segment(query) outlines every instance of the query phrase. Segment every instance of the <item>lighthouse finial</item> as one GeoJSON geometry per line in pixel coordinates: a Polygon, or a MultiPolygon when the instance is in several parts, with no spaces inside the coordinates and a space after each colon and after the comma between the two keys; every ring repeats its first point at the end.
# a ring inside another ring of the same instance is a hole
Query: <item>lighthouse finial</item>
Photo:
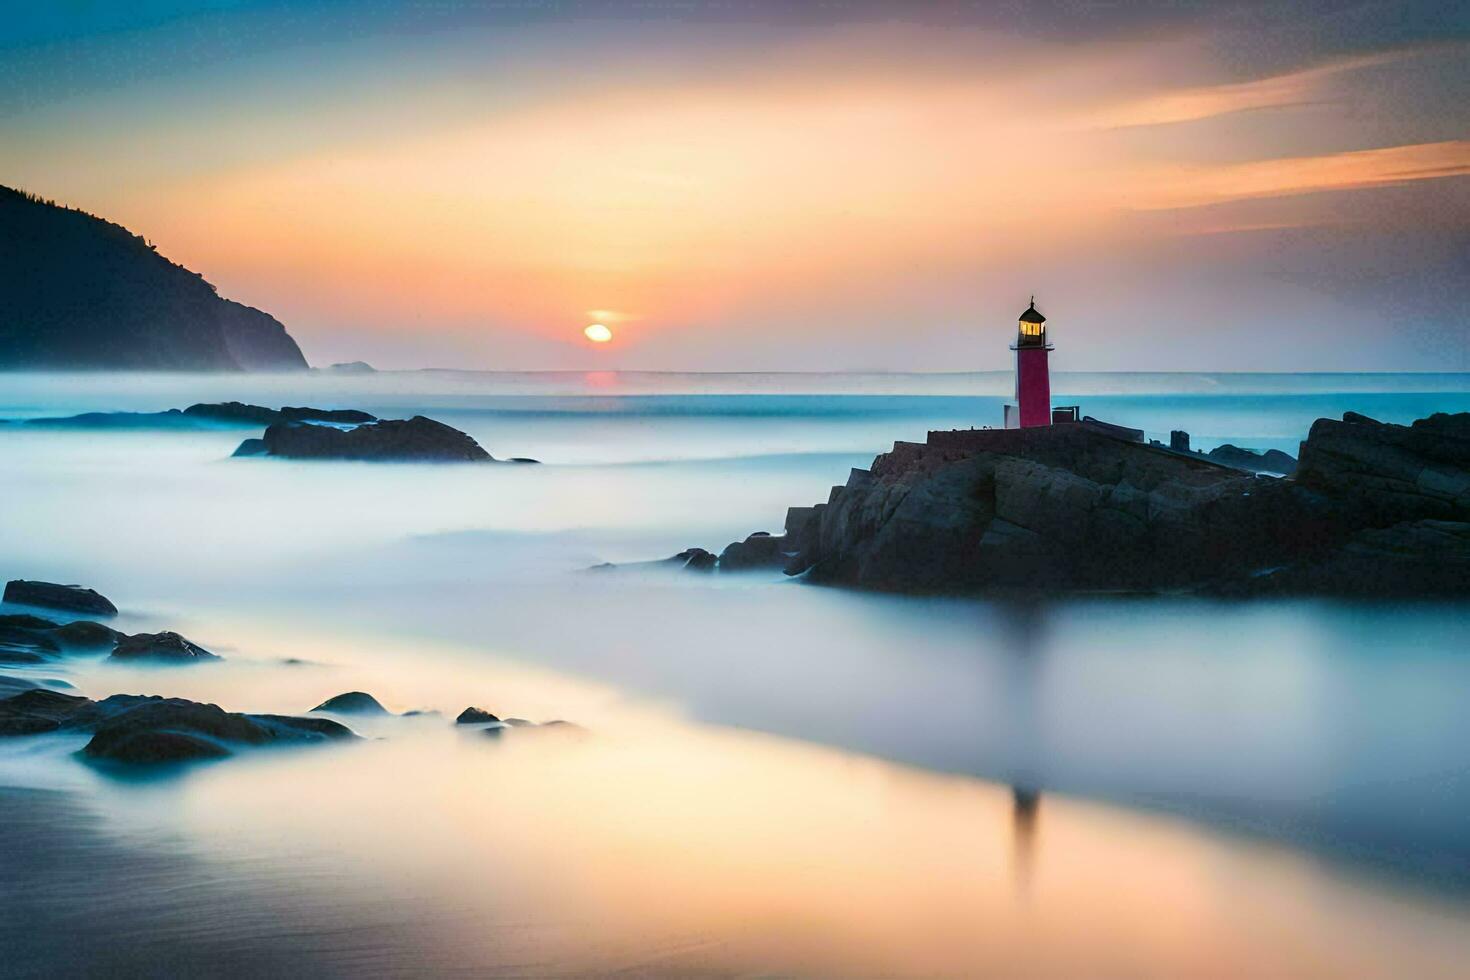
{"type": "Polygon", "coordinates": [[[1030,307],[1034,309],[1035,305],[1035,298],[1033,293],[1030,298],[1030,307]]]}

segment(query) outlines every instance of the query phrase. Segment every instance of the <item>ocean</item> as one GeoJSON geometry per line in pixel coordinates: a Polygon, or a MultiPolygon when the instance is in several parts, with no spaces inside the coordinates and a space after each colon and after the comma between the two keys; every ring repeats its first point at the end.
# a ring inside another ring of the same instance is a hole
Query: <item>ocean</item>
{"type": "MultiPolygon", "coordinates": [[[[384,417],[430,416],[468,432],[496,457],[533,456],[542,466],[464,467],[231,459],[247,428],[146,425],[106,429],[0,424],[0,574],[91,585],[118,602],[125,631],[176,629],[226,660],[173,670],[79,659],[29,670],[89,694],[156,693],[219,702],[225,709],[298,713],[339,692],[368,690],[392,710],[442,713],[348,722],[368,739],[348,748],[265,751],[159,778],[122,779],[76,761],[77,740],[57,735],[0,741],[1,854],[0,975],[186,972],[229,961],[239,974],[402,975],[425,969],[481,975],[1195,975],[1454,975],[1470,955],[1470,614],[1461,603],[1218,602],[1187,598],[1067,599],[1029,603],[874,595],[813,586],[773,573],[703,576],[663,569],[587,570],[780,531],[787,506],[815,503],[896,440],[921,440],[927,430],[998,425],[1010,374],[738,374],[401,372],[360,375],[0,375],[0,419],[25,420],[97,411],[153,412],[212,400],[362,409],[384,417]],[[569,719],[583,732],[487,738],[448,724],[469,704],[536,720],[569,719]]],[[[1060,374],[1053,400],[1162,439],[1183,428],[1200,450],[1225,443],[1293,453],[1314,419],[1354,410],[1389,422],[1470,409],[1470,375],[1060,374]]]]}

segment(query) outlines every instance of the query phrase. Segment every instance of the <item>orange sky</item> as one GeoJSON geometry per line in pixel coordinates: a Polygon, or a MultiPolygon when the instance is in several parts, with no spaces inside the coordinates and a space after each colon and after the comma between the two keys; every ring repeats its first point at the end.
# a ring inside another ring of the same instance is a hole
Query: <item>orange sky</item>
{"type": "MultiPolygon", "coordinates": [[[[1423,45],[1319,58],[1241,79],[1203,32],[1065,43],[984,27],[839,22],[782,34],[774,43],[729,43],[683,24],[671,32],[689,46],[674,58],[627,26],[603,43],[582,25],[531,25],[487,35],[383,36],[276,49],[45,100],[3,118],[17,138],[0,143],[0,179],[121,221],[234,297],[281,317],[315,362],[359,357],[399,366],[978,369],[1004,367],[1004,346],[976,347],[976,330],[1004,327],[1033,291],[1079,357],[1068,368],[1266,369],[1274,366],[1241,354],[1241,342],[1268,335],[1280,310],[1347,339],[1324,366],[1341,369],[1393,346],[1391,311],[1402,300],[1393,269],[1446,262],[1445,249],[1465,240],[1470,147],[1460,118],[1393,119],[1394,100],[1466,54],[1465,46],[1423,45]],[[1364,228],[1379,236],[1378,252],[1347,249],[1336,257],[1392,280],[1365,306],[1344,266],[1323,267],[1322,241],[1361,242],[1364,228]],[[1157,325],[1139,325],[1139,309],[1164,297],[1192,309],[1191,342],[1161,348],[1157,325]],[[581,334],[591,320],[609,323],[617,338],[594,349],[581,334]]],[[[1434,329],[1453,331],[1463,292],[1417,315],[1434,329]]]]}

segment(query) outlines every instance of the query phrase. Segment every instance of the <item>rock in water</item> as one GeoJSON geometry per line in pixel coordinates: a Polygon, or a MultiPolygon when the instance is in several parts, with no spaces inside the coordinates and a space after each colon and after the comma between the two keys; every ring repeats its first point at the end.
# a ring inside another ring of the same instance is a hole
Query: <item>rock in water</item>
{"type": "Polygon", "coordinates": [[[247,370],[304,370],[307,366],[301,352],[282,324],[264,312],[220,297],[210,282],[158,254],[150,243],[117,224],[6,187],[0,191],[0,296],[4,297],[4,321],[0,325],[0,368],[242,371],[247,370]]]}
{"type": "Polygon", "coordinates": [[[242,441],[239,447],[232,453],[232,457],[252,457],[268,455],[267,445],[263,439],[255,438],[250,438],[242,441]]]}
{"type": "Polygon", "coordinates": [[[358,691],[345,693],[331,698],[310,710],[314,712],[326,712],[369,714],[387,714],[386,709],[370,694],[358,691]]]}
{"type": "Polygon", "coordinates": [[[752,533],[743,541],[729,544],[719,556],[718,567],[721,572],[766,569],[780,569],[785,565],[786,556],[783,550],[785,543],[783,538],[772,536],[766,531],[752,533]]]}
{"type": "Polygon", "coordinates": [[[140,633],[125,637],[118,641],[111,654],[111,659],[124,660],[155,660],[176,663],[189,663],[219,660],[218,656],[171,630],[158,633],[140,633]]]}
{"type": "Polygon", "coordinates": [[[710,572],[714,570],[718,562],[718,557],[705,549],[695,547],[686,550],[666,560],[661,564],[672,564],[687,570],[699,572],[710,572]]]}
{"type": "MultiPolygon", "coordinates": [[[[931,432],[926,443],[899,443],[831,492],[826,503],[788,511],[786,539],[775,548],[789,556],[785,570],[820,582],[908,592],[997,592],[1030,595],[1096,590],[1195,590],[1238,594],[1276,591],[1385,596],[1470,595],[1470,414],[1432,416],[1408,426],[1389,425],[1349,412],[1341,421],[1318,419],[1304,443],[1293,479],[1260,479],[1200,456],[1142,444],[1119,429],[1086,423],[1026,429],[931,432]]],[[[1250,453],[1231,462],[1259,470],[1291,460],[1250,453]]]]}
{"type": "Polygon", "coordinates": [[[316,421],[347,424],[358,424],[376,421],[376,417],[364,411],[343,409],[321,409],[309,407],[285,407],[274,409],[235,401],[222,403],[202,403],[189,406],[181,412],[186,417],[249,425],[267,425],[288,421],[316,421]]]}
{"type": "Polygon", "coordinates": [[[84,707],[92,703],[89,699],[36,688],[0,700],[0,734],[9,736],[42,733],[56,730],[84,707]]]}
{"type": "Polygon", "coordinates": [[[236,747],[353,738],[353,733],[346,727],[326,719],[228,713],[216,705],[196,703],[182,699],[117,695],[100,702],[91,702],[72,713],[62,726],[69,730],[89,730],[95,733],[82,751],[88,758],[127,763],[161,763],[220,758],[231,754],[236,747]]]}
{"type": "Polygon", "coordinates": [[[92,621],[79,620],[56,628],[49,634],[64,647],[79,649],[99,649],[112,647],[127,635],[106,626],[92,621]]]}
{"type": "Polygon", "coordinates": [[[116,615],[118,611],[113,603],[93,590],[77,586],[25,580],[11,580],[6,586],[3,598],[6,602],[105,615],[116,615]]]}
{"type": "Polygon", "coordinates": [[[472,706],[466,708],[456,719],[455,724],[470,724],[497,723],[501,720],[493,713],[481,708],[472,706]]]}
{"type": "Polygon", "coordinates": [[[408,420],[385,420],[344,428],[307,422],[288,422],[274,424],[267,428],[263,437],[268,455],[288,458],[415,462],[490,462],[494,459],[468,435],[447,425],[422,416],[416,416],[408,420]]]}

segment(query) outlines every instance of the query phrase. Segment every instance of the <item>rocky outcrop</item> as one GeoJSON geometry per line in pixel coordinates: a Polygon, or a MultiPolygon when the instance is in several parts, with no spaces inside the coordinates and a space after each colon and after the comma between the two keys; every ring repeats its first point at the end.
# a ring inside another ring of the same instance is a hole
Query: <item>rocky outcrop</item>
{"type": "Polygon", "coordinates": [[[13,580],[7,583],[3,596],[4,602],[101,615],[116,615],[118,611],[114,604],[96,591],[76,585],[66,585],[37,581],[13,580]]]}
{"type": "Polygon", "coordinates": [[[1375,595],[1470,595],[1470,415],[1430,417],[1408,426],[1388,425],[1349,413],[1342,421],[1320,420],[1312,427],[1293,479],[1260,478],[1193,453],[1143,443],[1087,422],[1032,429],[933,432],[925,443],[898,443],[868,469],[857,469],[819,505],[789,509],[783,538],[755,535],[727,549],[718,566],[763,567],[780,555],[789,574],[803,574],[813,581],[895,591],[1051,594],[1070,591],[1195,590],[1241,594],[1280,591],[1375,595]]]}
{"type": "Polygon", "coordinates": [[[1382,423],[1355,413],[1347,413],[1342,420],[1318,419],[1302,446],[1296,477],[1297,483],[1330,496],[1350,511],[1349,520],[1365,526],[1383,527],[1406,521],[1425,519],[1470,521],[1470,413],[1437,414],[1405,426],[1382,423]]]}
{"type": "Polygon", "coordinates": [[[129,661],[153,661],[184,664],[219,660],[221,658],[176,632],[166,631],[157,633],[140,633],[125,637],[117,642],[110,655],[111,659],[129,661]]]}
{"type": "Polygon", "coordinates": [[[302,743],[355,738],[348,728],[328,719],[230,713],[215,705],[155,696],[115,695],[100,701],[38,689],[0,700],[0,735],[38,734],[48,732],[92,733],[92,738],[81,751],[87,758],[124,763],[157,763],[222,758],[243,747],[282,743],[302,743]]]}
{"type": "Polygon", "coordinates": [[[494,462],[494,458],[467,434],[421,415],[407,420],[382,420],[346,428],[308,422],[284,422],[271,425],[264,434],[265,455],[298,459],[322,459],[397,462],[494,462]]]}
{"type": "Polygon", "coordinates": [[[311,709],[312,712],[330,712],[348,714],[388,714],[387,710],[371,695],[364,692],[356,691],[337,695],[311,709]]]}
{"type": "Polygon", "coordinates": [[[153,245],[119,225],[6,187],[0,188],[0,369],[235,370],[305,370],[307,361],[282,324],[264,312],[220,297],[213,286],[196,273],[159,256],[153,245]]]}

